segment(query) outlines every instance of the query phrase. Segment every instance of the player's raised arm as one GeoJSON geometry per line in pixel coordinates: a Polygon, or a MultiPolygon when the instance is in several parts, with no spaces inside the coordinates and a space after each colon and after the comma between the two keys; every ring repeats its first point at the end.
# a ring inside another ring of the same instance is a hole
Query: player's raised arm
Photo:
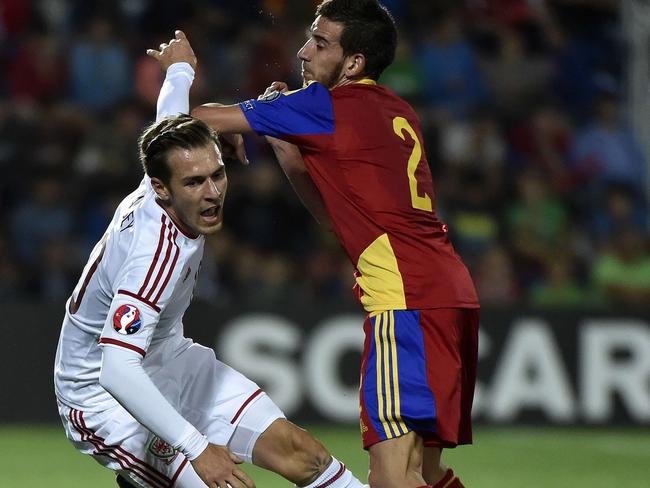
{"type": "Polygon", "coordinates": [[[182,31],[176,30],[175,38],[166,43],[160,43],[159,50],[151,49],[147,50],[147,55],[157,60],[160,64],[161,68],[166,74],[158,99],[156,120],[160,120],[168,116],[189,113],[189,91],[193,81],[197,63],[197,59],[188,40],[182,31]]]}

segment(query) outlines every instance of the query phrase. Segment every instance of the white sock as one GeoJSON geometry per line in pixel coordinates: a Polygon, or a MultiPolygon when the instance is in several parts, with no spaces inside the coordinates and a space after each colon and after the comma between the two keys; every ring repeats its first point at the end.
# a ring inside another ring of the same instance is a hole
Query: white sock
{"type": "Polygon", "coordinates": [[[332,456],[332,462],[314,482],[302,488],[366,488],[369,486],[362,484],[342,463],[332,456]]]}

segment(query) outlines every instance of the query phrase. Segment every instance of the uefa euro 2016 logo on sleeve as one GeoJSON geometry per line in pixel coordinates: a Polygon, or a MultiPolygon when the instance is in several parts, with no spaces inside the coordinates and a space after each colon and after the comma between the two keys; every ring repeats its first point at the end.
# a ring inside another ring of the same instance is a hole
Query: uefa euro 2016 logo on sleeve
{"type": "Polygon", "coordinates": [[[115,330],[119,333],[125,335],[131,335],[140,330],[142,323],[138,308],[133,305],[126,304],[119,307],[114,314],[113,319],[113,325],[115,330]]]}

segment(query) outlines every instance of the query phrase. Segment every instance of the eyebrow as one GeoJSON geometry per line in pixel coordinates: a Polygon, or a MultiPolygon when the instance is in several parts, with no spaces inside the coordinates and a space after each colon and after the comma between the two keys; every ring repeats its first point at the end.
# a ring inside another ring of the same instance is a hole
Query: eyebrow
{"type": "Polygon", "coordinates": [[[201,175],[195,175],[191,176],[183,177],[181,180],[182,183],[188,183],[194,181],[198,181],[205,180],[205,176],[201,175]]]}
{"type": "Polygon", "coordinates": [[[318,41],[321,41],[326,43],[329,44],[330,42],[329,40],[321,35],[317,34],[315,34],[312,32],[311,31],[311,36],[318,41]]]}
{"type": "Polygon", "coordinates": [[[314,31],[312,27],[310,27],[306,32],[306,37],[311,37],[317,40],[318,41],[322,41],[329,44],[330,42],[327,38],[320,34],[316,33],[314,33],[314,31]]]}

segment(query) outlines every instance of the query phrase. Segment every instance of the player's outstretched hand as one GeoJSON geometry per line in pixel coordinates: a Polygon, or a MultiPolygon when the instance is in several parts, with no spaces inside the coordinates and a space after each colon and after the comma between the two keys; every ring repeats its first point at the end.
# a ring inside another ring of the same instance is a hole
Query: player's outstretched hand
{"type": "Polygon", "coordinates": [[[159,44],[159,50],[149,49],[146,51],[147,55],[157,60],[160,64],[163,71],[166,71],[171,64],[178,62],[186,62],[191,65],[193,69],[196,69],[197,63],[197,59],[188,40],[182,31],[176,29],[175,34],[175,38],[166,43],[159,44]]]}
{"type": "Polygon", "coordinates": [[[194,469],[198,475],[206,484],[209,488],[255,488],[255,484],[244,471],[240,469],[237,465],[243,462],[225,446],[221,446],[213,444],[209,444],[207,448],[196,458],[191,462],[194,469]]]}

